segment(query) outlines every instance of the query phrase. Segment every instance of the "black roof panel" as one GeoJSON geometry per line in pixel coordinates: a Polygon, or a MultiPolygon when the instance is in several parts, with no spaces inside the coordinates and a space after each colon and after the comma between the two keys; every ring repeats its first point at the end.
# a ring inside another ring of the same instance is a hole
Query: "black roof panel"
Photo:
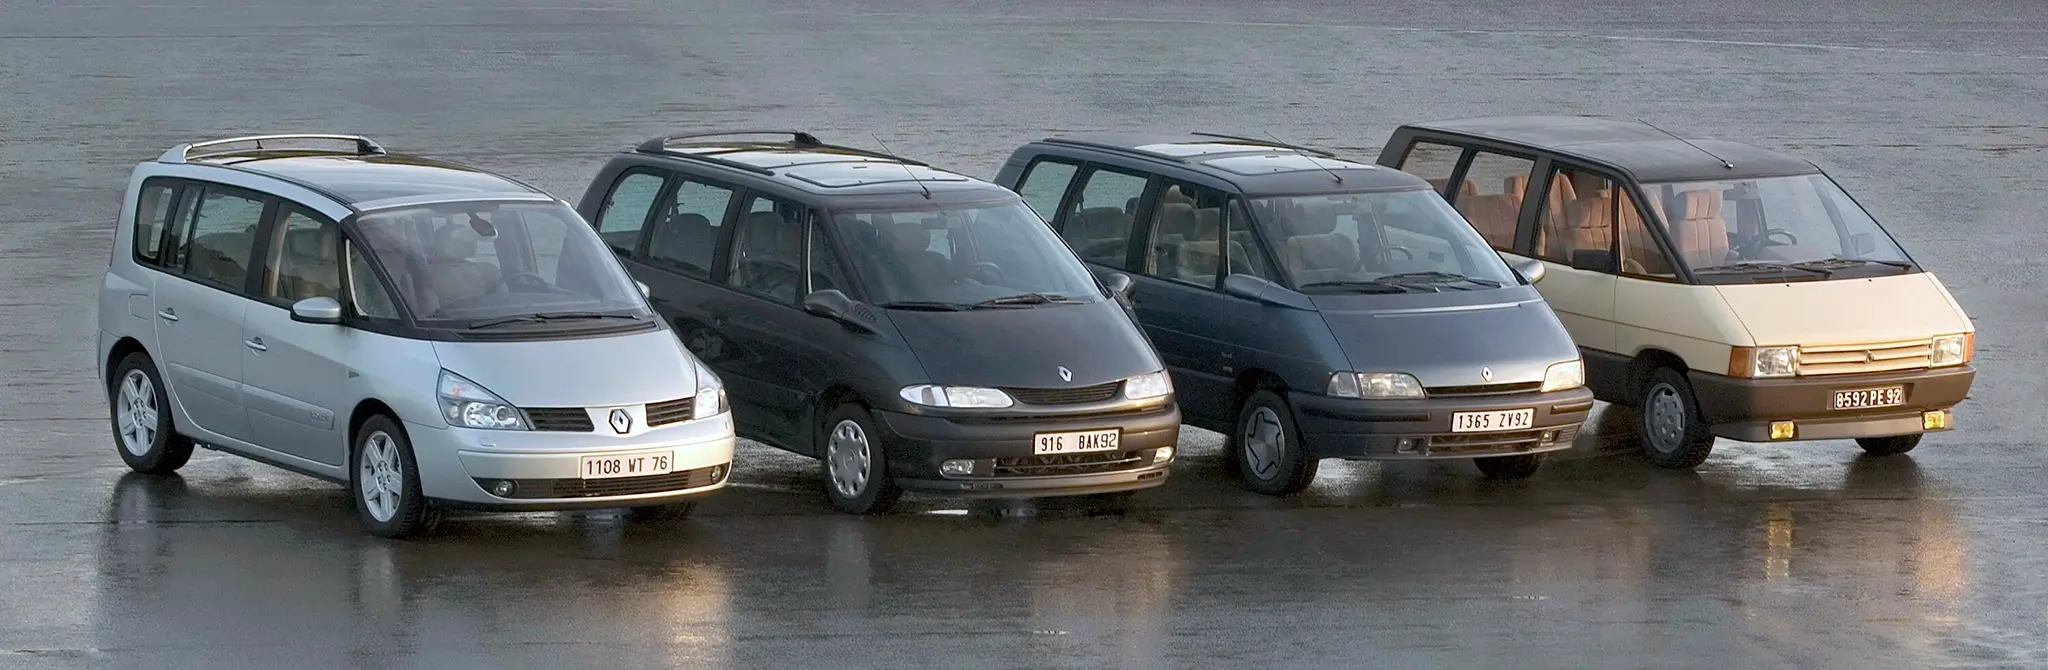
{"type": "Polygon", "coordinates": [[[1638,181],[1653,182],[1748,178],[1818,173],[1819,168],[1804,159],[1752,145],[1732,141],[1685,137],[1691,145],[1644,123],[1588,116],[1516,116],[1468,118],[1407,124],[1412,127],[1500,140],[1612,165],[1633,174],[1638,181]],[[1732,169],[1723,165],[1722,160],[1734,165],[1732,169]]]}
{"type": "Polygon", "coordinates": [[[1365,161],[1348,160],[1314,149],[1300,150],[1275,142],[1197,134],[1107,132],[1078,134],[1046,138],[1043,143],[1111,151],[1173,163],[1229,181],[1250,196],[1428,188],[1428,183],[1411,174],[1365,161]]]}

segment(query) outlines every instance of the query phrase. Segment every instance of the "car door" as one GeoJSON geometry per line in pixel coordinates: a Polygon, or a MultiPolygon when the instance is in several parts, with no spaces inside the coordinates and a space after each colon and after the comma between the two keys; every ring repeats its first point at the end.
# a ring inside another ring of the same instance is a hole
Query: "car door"
{"type": "Polygon", "coordinates": [[[1140,210],[1150,213],[1147,225],[1140,227],[1141,242],[1131,301],[1139,322],[1173,377],[1177,399],[1184,413],[1203,419],[1228,421],[1234,414],[1232,399],[1236,355],[1220,321],[1244,316],[1256,306],[1221,293],[1221,279],[1230,271],[1259,274],[1247,261],[1248,249],[1228,236],[1229,217],[1243,210],[1223,191],[1183,181],[1165,180],[1140,210]]]}
{"type": "Polygon", "coordinates": [[[733,227],[731,251],[721,279],[725,288],[708,301],[711,325],[720,343],[717,368],[724,377],[735,407],[735,417],[777,443],[802,452],[809,446],[808,415],[834,353],[848,350],[838,343],[844,332],[838,323],[802,312],[800,302],[810,283],[803,256],[807,231],[817,224],[811,210],[794,201],[756,192],[747,194],[733,227]]]}
{"type": "Polygon", "coordinates": [[[181,407],[196,429],[245,443],[252,437],[242,405],[243,323],[250,301],[246,296],[259,227],[269,206],[265,197],[252,191],[218,184],[203,184],[181,207],[168,250],[165,273],[158,278],[152,300],[156,318],[156,336],[164,358],[162,365],[173,400],[181,407]]]}
{"type": "Polygon", "coordinates": [[[1545,279],[1536,286],[1579,347],[1614,352],[1616,345],[1617,236],[1615,223],[1617,206],[1629,200],[1624,193],[1618,200],[1614,179],[1593,169],[1551,159],[1542,166],[1544,180],[1532,184],[1526,206],[1536,208],[1525,220],[1533,220],[1534,229],[1520,238],[1514,258],[1535,258],[1546,264],[1545,279]]]}
{"type": "MultiPolygon", "coordinates": [[[[594,219],[600,235],[614,249],[629,274],[649,287],[649,305],[669,324],[685,346],[722,377],[730,376],[726,360],[726,344],[711,324],[712,299],[723,291],[715,286],[713,269],[723,257],[722,250],[736,191],[734,187],[693,176],[645,167],[634,167],[621,172],[608,191],[604,204],[594,219]]],[[[729,401],[740,407],[748,390],[727,385],[729,401]]],[[[735,412],[735,419],[746,433],[746,413],[735,412]]]]}
{"type": "Polygon", "coordinates": [[[341,240],[336,223],[299,204],[282,203],[265,229],[262,271],[257,278],[257,302],[248,308],[243,328],[243,403],[254,442],[264,448],[321,465],[342,467],[347,457],[347,437],[337,415],[346,411],[347,362],[361,356],[374,356],[377,352],[360,350],[364,340],[342,325],[301,323],[292,319],[291,306],[299,300],[322,296],[342,301],[341,240]]]}

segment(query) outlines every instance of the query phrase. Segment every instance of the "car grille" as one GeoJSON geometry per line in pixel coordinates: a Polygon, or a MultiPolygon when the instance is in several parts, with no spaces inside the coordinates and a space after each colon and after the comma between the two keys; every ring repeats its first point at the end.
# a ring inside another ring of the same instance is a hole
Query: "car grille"
{"type": "Polygon", "coordinates": [[[1020,402],[1035,405],[1059,405],[1098,402],[1112,398],[1120,391],[1122,380],[1090,386],[1070,388],[1003,388],[1004,391],[1020,402]]]}
{"type": "Polygon", "coordinates": [[[1885,372],[1928,368],[1931,364],[1932,344],[1929,339],[1842,345],[1800,346],[1798,358],[1798,375],[1828,375],[1885,372]]]}
{"type": "Polygon", "coordinates": [[[1568,443],[1576,439],[1580,426],[1568,426],[1557,428],[1499,432],[1438,435],[1430,437],[1429,449],[1431,453],[1455,453],[1468,451],[1485,452],[1496,452],[1505,450],[1535,448],[1541,445],[1543,432],[1556,432],[1554,442],[1568,443]]]}
{"type": "MultiPolygon", "coordinates": [[[[602,497],[647,494],[698,488],[715,484],[725,479],[728,473],[725,464],[652,476],[585,480],[581,479],[513,479],[514,489],[507,499],[549,499],[602,497]]],[[[474,478],[478,485],[488,490],[500,479],[474,478]]]]}
{"type": "Polygon", "coordinates": [[[594,427],[585,408],[524,408],[533,431],[572,432],[591,432],[594,427]]]}
{"type": "Polygon", "coordinates": [[[1079,475],[1111,472],[1133,468],[1149,461],[1144,452],[1132,451],[1122,451],[994,459],[991,476],[1002,477],[1079,475]]]}
{"type": "Polygon", "coordinates": [[[1506,383],[1459,386],[1431,387],[1424,389],[1427,397],[1453,397],[1501,395],[1534,392],[1540,390],[1542,382],[1521,382],[1517,383],[1506,383]]]}
{"type": "Polygon", "coordinates": [[[646,422],[649,427],[656,427],[680,422],[688,420],[692,417],[693,407],[693,398],[685,398],[646,405],[646,422]]]}

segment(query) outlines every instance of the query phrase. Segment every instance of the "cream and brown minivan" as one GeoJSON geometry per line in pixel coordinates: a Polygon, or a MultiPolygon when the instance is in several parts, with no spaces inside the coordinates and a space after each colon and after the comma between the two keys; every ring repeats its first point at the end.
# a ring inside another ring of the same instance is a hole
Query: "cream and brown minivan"
{"type": "Polygon", "coordinates": [[[1683,139],[1646,123],[1583,117],[1536,116],[1467,119],[1403,125],[1388,140],[1378,162],[1427,178],[1510,261],[1531,257],[1547,263],[1547,280],[1537,288],[1562,320],[1584,356],[1588,383],[1598,399],[1640,411],[1642,452],[1657,465],[1686,470],[1704,461],[1718,436],[1749,442],[1852,439],[1873,456],[1904,453],[1915,447],[1924,433],[1953,427],[1952,410],[1971,388],[1974,326],[1954,298],[1833,180],[1809,161],[1732,141],[1683,139]]]}

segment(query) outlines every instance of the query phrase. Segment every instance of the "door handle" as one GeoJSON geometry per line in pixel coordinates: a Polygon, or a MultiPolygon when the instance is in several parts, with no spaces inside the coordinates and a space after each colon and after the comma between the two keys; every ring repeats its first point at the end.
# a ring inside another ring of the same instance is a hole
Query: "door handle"
{"type": "Polygon", "coordinates": [[[251,349],[257,351],[267,351],[267,347],[263,342],[260,337],[245,339],[245,345],[251,349]]]}
{"type": "Polygon", "coordinates": [[[180,319],[172,308],[159,309],[157,313],[159,317],[167,321],[175,322],[180,319]]]}

